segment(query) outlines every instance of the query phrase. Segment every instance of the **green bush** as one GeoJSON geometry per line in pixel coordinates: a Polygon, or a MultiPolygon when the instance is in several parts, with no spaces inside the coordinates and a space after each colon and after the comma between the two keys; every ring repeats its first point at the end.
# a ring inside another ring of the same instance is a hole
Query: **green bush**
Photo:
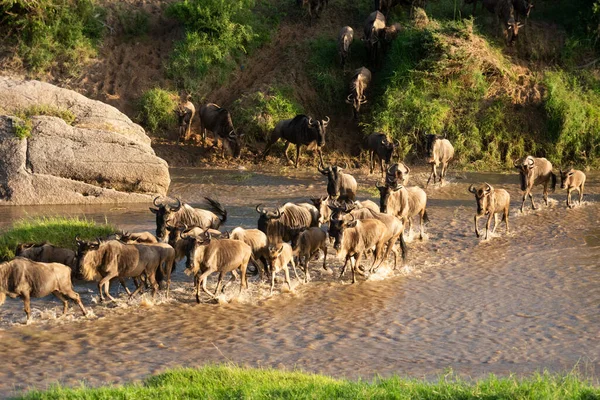
{"type": "Polygon", "coordinates": [[[22,119],[24,120],[17,121],[13,121],[13,125],[15,136],[21,140],[29,138],[31,135],[32,128],[32,124],[30,119],[22,119]]]}
{"type": "Polygon", "coordinates": [[[45,217],[41,218],[26,219],[15,222],[8,230],[0,235],[0,261],[7,261],[15,257],[14,251],[17,244],[31,242],[40,243],[46,241],[59,247],[69,248],[75,250],[76,248],[75,237],[78,236],[82,239],[87,240],[91,240],[100,237],[104,237],[116,232],[115,228],[106,224],[100,224],[86,219],[59,217],[45,217]]]}
{"type": "Polygon", "coordinates": [[[260,19],[251,11],[255,5],[255,0],[186,0],[170,4],[167,9],[167,14],[181,22],[186,30],[185,38],[176,44],[167,68],[168,74],[181,87],[191,91],[195,91],[203,78],[211,71],[222,80],[231,70],[240,56],[247,53],[250,47],[254,47],[268,39],[267,29],[260,29],[260,19]]]}
{"type": "Polygon", "coordinates": [[[139,118],[142,125],[150,132],[155,135],[163,134],[176,128],[177,120],[175,112],[178,105],[177,93],[158,88],[147,90],[143,95],[139,102],[139,118]]]}
{"type": "Polygon", "coordinates": [[[37,1],[17,0],[0,2],[0,34],[16,45],[18,54],[23,60],[26,66],[35,72],[43,72],[55,66],[68,73],[74,74],[88,58],[95,56],[96,52],[95,48],[101,37],[104,29],[103,21],[105,14],[104,10],[96,5],[94,0],[41,0],[37,1]]]}
{"type": "Polygon", "coordinates": [[[328,105],[330,107],[338,104],[340,108],[345,106],[344,101],[347,95],[347,91],[348,83],[345,79],[344,72],[340,67],[336,41],[329,37],[318,37],[317,39],[309,41],[309,55],[306,67],[309,76],[321,102],[328,105]]]}
{"type": "Polygon", "coordinates": [[[46,116],[52,116],[60,118],[64,120],[67,124],[72,125],[76,122],[76,117],[74,113],[70,110],[53,106],[51,105],[41,104],[39,105],[33,105],[24,109],[20,110],[16,113],[20,118],[27,119],[33,116],[41,115],[46,116]]]}
{"type": "Polygon", "coordinates": [[[239,131],[245,133],[245,139],[247,143],[252,143],[264,141],[268,138],[275,126],[280,120],[292,118],[299,114],[303,114],[303,109],[296,101],[293,96],[293,88],[286,86],[271,87],[267,92],[260,91],[243,97],[235,102],[232,108],[232,113],[237,117],[237,126],[239,131]]]}

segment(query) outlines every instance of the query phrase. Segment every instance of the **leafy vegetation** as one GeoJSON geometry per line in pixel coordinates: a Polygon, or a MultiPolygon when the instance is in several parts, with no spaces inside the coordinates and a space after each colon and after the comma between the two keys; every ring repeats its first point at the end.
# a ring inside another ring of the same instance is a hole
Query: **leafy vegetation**
{"type": "Polygon", "coordinates": [[[87,240],[91,240],[99,237],[103,237],[116,232],[115,228],[106,224],[100,224],[86,219],[59,217],[44,217],[42,218],[24,219],[16,222],[6,231],[0,235],[0,261],[6,261],[15,257],[14,251],[18,243],[32,242],[39,243],[46,241],[60,247],[70,248],[75,250],[75,237],[78,236],[82,239],[87,240]]]}
{"type": "Polygon", "coordinates": [[[16,111],[18,112],[13,112],[16,116],[20,118],[20,121],[15,121],[14,128],[15,134],[20,140],[31,137],[32,125],[31,117],[40,115],[57,117],[63,119],[68,125],[73,125],[76,119],[75,114],[69,110],[49,105],[39,104],[41,105],[33,105],[27,108],[16,111]]]}
{"type": "Polygon", "coordinates": [[[75,74],[85,61],[96,54],[96,46],[104,31],[103,19],[105,14],[103,9],[96,5],[95,0],[41,0],[37,1],[17,0],[0,1],[0,34],[16,46],[18,55],[29,69],[37,73],[43,72],[55,67],[70,74],[75,74]]]}
{"type": "Polygon", "coordinates": [[[28,138],[31,136],[32,125],[31,120],[27,119],[23,120],[17,121],[13,121],[13,125],[15,136],[21,140],[28,138]]]}
{"type": "Polygon", "coordinates": [[[160,135],[174,129],[177,123],[175,111],[178,104],[177,93],[158,88],[146,91],[142,96],[139,103],[139,120],[145,128],[155,135],[160,135]]]}
{"type": "Polygon", "coordinates": [[[557,375],[548,373],[538,374],[522,379],[514,377],[500,378],[493,376],[477,381],[466,381],[450,374],[432,382],[395,377],[375,379],[371,382],[341,380],[321,375],[265,369],[254,369],[229,366],[208,366],[197,369],[182,369],[172,370],[147,379],[143,384],[132,384],[120,387],[80,388],[71,389],[57,386],[47,391],[32,391],[21,398],[28,399],[99,399],[116,398],[139,399],[151,398],[160,399],[187,398],[220,399],[242,398],[248,399],[433,399],[437,400],[464,399],[596,399],[600,397],[600,390],[575,374],[557,375]]]}

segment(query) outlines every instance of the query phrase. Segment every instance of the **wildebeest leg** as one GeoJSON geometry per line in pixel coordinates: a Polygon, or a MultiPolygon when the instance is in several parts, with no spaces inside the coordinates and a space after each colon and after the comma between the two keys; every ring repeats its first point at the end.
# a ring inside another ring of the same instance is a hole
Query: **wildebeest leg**
{"type": "Polygon", "coordinates": [[[579,192],[579,204],[581,205],[583,198],[584,184],[581,184],[578,190],[579,192]]]}
{"type": "Polygon", "coordinates": [[[412,217],[408,217],[408,221],[407,219],[408,225],[408,233],[409,237],[412,237],[412,225],[413,219],[412,217]]]}
{"type": "Polygon", "coordinates": [[[496,230],[498,223],[497,217],[498,217],[497,213],[494,213],[494,226],[492,232],[493,233],[497,232],[496,231],[496,230]]]}
{"type": "Polygon", "coordinates": [[[478,239],[480,236],[480,234],[478,230],[477,222],[479,218],[478,215],[475,215],[474,218],[474,224],[476,236],[478,239]]]}
{"type": "Polygon", "coordinates": [[[296,155],[295,168],[298,168],[299,161],[301,150],[301,146],[300,144],[296,144],[296,155]]]}
{"type": "Polygon", "coordinates": [[[225,273],[221,271],[219,274],[217,284],[215,291],[213,295],[213,297],[217,297],[218,293],[222,283],[222,279],[224,274],[225,273]]]}
{"type": "Polygon", "coordinates": [[[361,261],[363,252],[359,252],[356,256],[354,265],[352,269],[352,283],[354,284],[356,281],[356,275],[355,277],[356,272],[364,276],[364,273],[363,273],[359,270],[360,262],[361,261]]]}
{"type": "Polygon", "coordinates": [[[434,178],[434,183],[435,185],[436,175],[436,168],[435,163],[432,163],[432,170],[426,184],[426,188],[427,188],[430,182],[432,177],[434,178]]]}
{"type": "Polygon", "coordinates": [[[249,260],[249,258],[245,260],[244,261],[240,267],[239,267],[241,271],[241,282],[240,289],[239,293],[241,294],[242,288],[247,288],[248,286],[247,273],[247,267],[249,260]]]}
{"type": "Polygon", "coordinates": [[[372,174],[374,169],[374,151],[370,150],[369,153],[369,164],[370,170],[369,174],[372,174]]]}
{"type": "MultiPolygon", "coordinates": [[[[118,275],[114,274],[110,274],[106,276],[98,283],[100,284],[98,284],[100,292],[102,287],[104,288],[104,291],[107,297],[112,301],[117,301],[110,295],[109,291],[110,287],[110,280],[116,277],[118,275]]],[[[101,301],[103,301],[104,300],[101,294],[101,301]]]]}
{"type": "Polygon", "coordinates": [[[286,265],[284,268],[285,278],[286,282],[288,285],[289,290],[292,291],[291,283],[290,278],[289,269],[286,265]]]}
{"type": "Polygon", "coordinates": [[[239,276],[238,275],[236,271],[237,270],[232,270],[231,273],[232,276],[225,285],[224,285],[222,290],[220,291],[223,293],[224,293],[227,287],[233,282],[238,279],[239,276]]]}
{"type": "Polygon", "coordinates": [[[292,142],[286,141],[286,143],[284,149],[284,155],[289,164],[293,164],[293,163],[289,157],[287,152],[288,152],[289,147],[291,143],[292,142]]]}
{"type": "Polygon", "coordinates": [[[300,280],[299,279],[296,268],[295,263],[293,257],[290,261],[292,265],[294,272],[296,280],[300,280]]]}
{"type": "MultiPolygon", "coordinates": [[[[203,291],[212,297],[212,293],[209,292],[206,287],[207,279],[207,277],[215,271],[214,269],[209,268],[198,277],[198,282],[201,283],[202,289],[203,291]]],[[[197,290],[197,299],[199,303],[199,290],[197,290]]]]}
{"type": "Polygon", "coordinates": [[[446,163],[442,163],[442,169],[440,175],[440,183],[442,187],[446,174],[448,165],[447,161],[446,163]]]}
{"type": "Polygon", "coordinates": [[[64,316],[67,312],[68,308],[68,302],[64,296],[57,290],[52,292],[53,295],[63,302],[63,314],[64,316]]]}
{"type": "Polygon", "coordinates": [[[321,165],[324,165],[323,161],[322,152],[321,148],[318,147],[316,151],[318,152],[319,157],[321,165]]]}
{"type": "Polygon", "coordinates": [[[327,254],[327,245],[325,244],[322,249],[324,254],[323,263],[323,269],[326,270],[327,270],[326,262],[327,254]]]}
{"type": "Polygon", "coordinates": [[[273,294],[274,287],[275,283],[275,279],[276,271],[272,270],[271,273],[271,279],[270,292],[270,296],[274,295],[273,294]]]}
{"type": "MultiPolygon", "coordinates": [[[[118,279],[121,285],[125,290],[128,296],[131,297],[131,293],[129,289],[127,288],[125,280],[123,277],[119,277],[118,279]]],[[[140,285],[136,282],[135,278],[133,278],[135,284],[137,289],[140,285]]]]}
{"type": "Polygon", "coordinates": [[[72,300],[75,301],[80,308],[84,316],[88,313],[87,312],[81,301],[81,299],[78,293],[71,289],[68,289],[63,291],[64,296],[65,295],[72,300]]]}
{"type": "Polygon", "coordinates": [[[346,258],[340,274],[339,278],[342,278],[346,270],[347,265],[350,258],[350,256],[346,256],[346,258]]]}
{"type": "Polygon", "coordinates": [[[569,187],[567,189],[567,206],[568,208],[572,208],[571,201],[571,193],[572,189],[573,188],[569,187]]]}
{"type": "Polygon", "coordinates": [[[30,296],[29,294],[30,293],[24,293],[22,296],[24,303],[24,310],[27,316],[26,323],[29,323],[31,318],[30,296]]]}
{"type": "Polygon", "coordinates": [[[509,212],[509,208],[508,206],[504,209],[503,216],[503,220],[505,221],[506,225],[506,232],[508,235],[509,231],[509,224],[508,220],[509,212]]]}
{"type": "Polygon", "coordinates": [[[543,197],[544,201],[546,206],[548,206],[548,181],[544,184],[543,197]]]}
{"type": "Polygon", "coordinates": [[[424,231],[424,221],[425,207],[420,213],[420,240],[423,240],[425,232],[424,231]]]}
{"type": "Polygon", "coordinates": [[[490,228],[492,217],[493,219],[492,215],[496,215],[494,213],[490,213],[487,220],[486,225],[486,229],[485,238],[487,241],[490,228]]]}

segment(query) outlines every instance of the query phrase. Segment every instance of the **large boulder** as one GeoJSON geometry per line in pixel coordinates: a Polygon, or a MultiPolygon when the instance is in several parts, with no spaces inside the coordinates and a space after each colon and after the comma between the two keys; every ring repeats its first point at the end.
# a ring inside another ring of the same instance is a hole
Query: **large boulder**
{"type": "Polygon", "coordinates": [[[153,196],[166,194],[170,183],[170,178],[167,163],[156,156],[143,129],[113,107],[98,101],[91,100],[75,92],[38,81],[20,81],[0,76],[0,161],[0,204],[61,204],[72,203],[87,204],[121,202],[146,202],[153,196]],[[24,117],[32,107],[42,110],[46,109],[69,110],[76,118],[71,125],[61,118],[55,116],[39,115],[24,117]],[[30,137],[19,139],[16,135],[16,127],[27,123],[30,127],[30,137]]]}

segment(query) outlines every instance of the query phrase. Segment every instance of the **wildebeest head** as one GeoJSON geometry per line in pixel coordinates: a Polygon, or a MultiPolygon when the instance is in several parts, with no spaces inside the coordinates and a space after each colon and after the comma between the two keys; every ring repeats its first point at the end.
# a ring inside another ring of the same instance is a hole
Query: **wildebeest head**
{"type": "Polygon", "coordinates": [[[441,139],[441,137],[437,135],[433,134],[426,134],[425,139],[425,156],[427,160],[432,160],[434,155],[433,152],[435,144],[436,141],[441,139]]]}
{"type": "Polygon", "coordinates": [[[226,140],[228,144],[231,149],[232,153],[235,158],[239,158],[241,154],[241,150],[243,145],[243,141],[242,139],[244,135],[243,133],[239,133],[232,129],[227,135],[226,140]]]}
{"type": "Polygon", "coordinates": [[[316,198],[312,198],[310,199],[319,212],[319,222],[318,220],[319,225],[323,224],[329,221],[331,214],[330,208],[328,206],[330,203],[330,195],[316,198]]]}
{"type": "MultiPolygon", "coordinates": [[[[344,168],[336,166],[330,166],[326,168],[317,167],[319,172],[324,175],[328,177],[327,191],[328,195],[333,199],[337,198],[340,194],[341,188],[342,183],[341,172],[344,168]]],[[[347,168],[347,163],[345,163],[345,168],[347,168]]]]}
{"type": "Polygon", "coordinates": [[[316,137],[317,146],[322,148],[325,144],[326,127],[330,121],[330,117],[326,116],[326,120],[314,120],[309,117],[308,122],[308,129],[313,132],[313,137],[316,137]]]}
{"type": "Polygon", "coordinates": [[[347,221],[343,218],[333,218],[330,220],[329,231],[329,237],[334,239],[334,248],[336,251],[340,251],[343,238],[344,231],[348,228],[356,227],[357,222],[352,214],[350,214],[350,221],[347,221]]]}
{"type": "Polygon", "coordinates": [[[562,170],[564,169],[559,169],[560,176],[561,180],[561,189],[565,189],[567,185],[567,181],[569,177],[573,176],[574,172],[573,168],[569,168],[569,169],[562,170]]]}
{"type": "Polygon", "coordinates": [[[282,215],[281,210],[277,209],[273,211],[268,210],[262,207],[262,203],[256,206],[256,211],[260,214],[257,226],[258,229],[267,235],[267,225],[269,220],[275,219],[279,219],[282,215]]]}
{"type": "Polygon", "coordinates": [[[402,162],[400,162],[389,166],[386,171],[386,186],[395,187],[399,185],[399,184],[404,185],[408,182],[410,172],[410,168],[402,162]]]}
{"type": "Polygon", "coordinates": [[[207,246],[211,241],[211,233],[207,231],[198,237],[194,237],[189,243],[187,250],[186,270],[195,273],[199,270],[200,266],[198,262],[195,257],[196,251],[200,246],[207,246]]]}
{"type": "Polygon", "coordinates": [[[398,148],[400,144],[400,142],[396,139],[395,139],[391,142],[385,138],[384,139],[381,143],[381,148],[382,150],[379,155],[384,157],[382,157],[387,166],[390,163],[393,155],[394,149],[398,148]]]}
{"type": "Polygon", "coordinates": [[[376,186],[380,193],[380,213],[386,213],[390,197],[392,193],[397,191],[403,188],[402,184],[398,182],[394,186],[386,185],[382,186],[378,183],[376,186]]]}
{"type": "Polygon", "coordinates": [[[150,207],[150,211],[156,215],[156,236],[159,242],[163,242],[166,237],[166,227],[167,223],[171,223],[173,216],[181,207],[181,201],[177,198],[177,206],[172,206],[158,201],[159,197],[156,197],[153,202],[155,208],[150,207]]]}
{"type": "Polygon", "coordinates": [[[488,208],[490,200],[490,196],[494,190],[489,184],[485,183],[477,189],[474,185],[470,185],[468,190],[475,195],[477,206],[477,215],[481,216],[485,213],[488,208]]]}
{"type": "Polygon", "coordinates": [[[527,187],[530,180],[534,179],[534,171],[535,165],[533,156],[528,156],[520,162],[518,160],[514,162],[514,167],[518,170],[520,174],[521,186],[521,190],[525,191],[527,187]]]}
{"type": "Polygon", "coordinates": [[[519,31],[519,28],[523,26],[522,22],[518,22],[512,17],[508,20],[507,25],[507,40],[509,44],[511,44],[517,39],[519,31]]]}
{"type": "Polygon", "coordinates": [[[277,244],[268,246],[268,254],[269,262],[272,266],[274,263],[278,258],[281,254],[284,248],[283,243],[279,243],[277,244]]]}
{"type": "Polygon", "coordinates": [[[74,273],[75,276],[80,279],[83,277],[83,266],[86,261],[86,257],[91,251],[100,249],[99,248],[102,240],[98,239],[95,241],[89,241],[81,240],[78,236],[75,239],[77,245],[76,258],[76,267],[74,273]]]}
{"type": "Polygon", "coordinates": [[[387,43],[389,43],[394,40],[402,29],[401,25],[398,23],[396,23],[389,26],[384,29],[384,38],[387,43]]]}

